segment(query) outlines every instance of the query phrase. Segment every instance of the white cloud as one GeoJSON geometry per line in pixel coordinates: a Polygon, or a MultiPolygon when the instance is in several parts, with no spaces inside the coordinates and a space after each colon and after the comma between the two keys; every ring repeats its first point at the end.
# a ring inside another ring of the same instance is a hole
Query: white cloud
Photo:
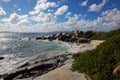
{"type": "Polygon", "coordinates": [[[32,15],[38,14],[40,12],[44,10],[46,10],[51,7],[54,7],[52,8],[59,6],[54,2],[49,2],[46,0],[37,0],[37,3],[33,11],[30,11],[29,14],[32,15]]]}
{"type": "Polygon", "coordinates": [[[113,29],[120,28],[120,10],[119,10],[115,8],[115,9],[108,10],[103,12],[102,13],[99,17],[92,21],[91,21],[84,19],[84,15],[76,14],[73,15],[71,12],[69,12],[65,15],[68,15],[67,21],[63,22],[61,22],[61,23],[57,21],[57,16],[53,15],[55,14],[49,13],[41,12],[37,15],[32,16],[24,15],[19,15],[16,13],[11,14],[9,18],[3,18],[0,22],[0,30],[2,31],[6,31],[6,30],[10,31],[27,32],[43,32],[58,31],[62,31],[78,29],[83,30],[104,30],[102,29],[108,30],[113,29]],[[30,22],[31,20],[31,24],[30,22]],[[35,21],[35,25],[34,23],[35,21]]]}
{"type": "Polygon", "coordinates": [[[36,22],[42,23],[55,22],[56,20],[55,15],[54,17],[51,13],[47,13],[47,14],[43,12],[39,12],[41,13],[37,15],[31,17],[31,21],[32,20],[36,22]]]}
{"type": "Polygon", "coordinates": [[[28,26],[32,25],[31,24],[28,18],[28,15],[19,15],[16,13],[12,13],[14,14],[11,14],[9,18],[4,18],[0,20],[0,27],[1,31],[10,31],[23,32],[27,32],[28,29],[28,33],[30,31],[28,27],[28,26]]]}
{"type": "Polygon", "coordinates": [[[69,17],[67,22],[62,23],[65,24],[61,27],[65,27],[63,28],[70,30],[73,30],[77,28],[77,29],[90,30],[88,29],[95,30],[104,30],[102,29],[108,30],[118,28],[120,28],[120,10],[119,10],[115,8],[116,9],[113,9],[102,12],[101,16],[96,19],[92,21],[89,21],[82,18],[82,20],[80,16],[76,15],[72,16],[74,17],[69,17]],[[65,28],[66,27],[67,25],[68,28],[65,28]]]}
{"type": "Polygon", "coordinates": [[[74,14],[72,18],[71,16],[72,13],[70,12],[68,12],[65,17],[69,19],[67,20],[71,20],[72,19],[73,21],[76,20],[83,18],[84,17],[80,14],[74,14]]]}
{"type": "MultiPolygon", "coordinates": [[[[78,28],[79,26],[82,27],[81,25],[83,25],[85,23],[83,23],[81,17],[83,16],[79,14],[79,15],[76,14],[72,17],[68,17],[68,21],[65,23],[64,22],[64,26],[66,23],[66,26],[70,26],[68,27],[73,30],[74,29],[78,28]],[[82,24],[81,24],[81,23],[82,23],[82,24]]],[[[84,19],[84,21],[85,21],[85,20],[84,19]]]]}
{"type": "Polygon", "coordinates": [[[70,17],[66,23],[69,27],[74,28],[78,27],[76,25],[78,21],[79,17],[78,15],[74,15],[73,17],[70,17]]]}
{"type": "Polygon", "coordinates": [[[5,18],[1,19],[1,22],[6,23],[15,24],[16,25],[22,23],[23,25],[23,22],[29,22],[28,19],[28,15],[19,15],[16,13],[12,13],[14,14],[11,14],[9,18],[5,18]]]}
{"type": "Polygon", "coordinates": [[[32,15],[38,14],[40,11],[38,10],[33,10],[35,11],[30,11],[29,14],[32,15]]]}
{"type": "Polygon", "coordinates": [[[25,26],[26,25],[27,27],[30,22],[26,19],[22,19],[24,20],[19,20],[21,21],[16,24],[19,26],[23,26],[24,25],[25,26]]]}
{"type": "Polygon", "coordinates": [[[88,11],[100,11],[105,4],[106,4],[107,0],[103,0],[102,3],[101,3],[97,5],[98,4],[93,4],[89,7],[88,11]]]}
{"type": "Polygon", "coordinates": [[[101,17],[99,17],[96,19],[92,21],[87,21],[85,20],[81,22],[81,21],[80,19],[77,23],[79,24],[76,26],[82,26],[83,25],[83,27],[90,27],[94,29],[96,28],[97,29],[98,28],[100,30],[105,28],[109,28],[107,29],[112,28],[120,28],[120,10],[119,10],[115,8],[116,9],[113,9],[102,12],[101,17]],[[84,23],[84,25],[82,24],[84,23]]]}
{"type": "Polygon", "coordinates": [[[102,16],[104,17],[104,24],[103,25],[107,27],[120,27],[120,10],[119,10],[115,8],[114,9],[105,11],[106,12],[102,12],[102,16]]]}
{"type": "Polygon", "coordinates": [[[69,3],[71,1],[67,0],[57,0],[57,3],[60,4],[65,3],[69,3]]]}
{"type": "Polygon", "coordinates": [[[80,4],[82,6],[87,6],[88,0],[85,1],[80,4]]]}
{"type": "Polygon", "coordinates": [[[5,2],[10,2],[12,0],[1,0],[5,2]]]}
{"type": "Polygon", "coordinates": [[[58,8],[56,12],[55,11],[55,15],[61,15],[65,13],[68,9],[68,6],[66,5],[61,6],[63,7],[58,8]]]}
{"type": "Polygon", "coordinates": [[[19,8],[18,11],[21,11],[21,8],[19,8]]]}
{"type": "Polygon", "coordinates": [[[7,14],[5,10],[0,6],[0,15],[6,15],[7,14]]]}

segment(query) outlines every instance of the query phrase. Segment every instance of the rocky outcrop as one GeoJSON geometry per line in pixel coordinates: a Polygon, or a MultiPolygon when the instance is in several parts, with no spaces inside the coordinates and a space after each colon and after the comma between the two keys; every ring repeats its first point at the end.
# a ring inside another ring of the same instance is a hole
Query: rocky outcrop
{"type": "Polygon", "coordinates": [[[113,71],[113,76],[114,76],[116,80],[120,80],[120,66],[117,66],[113,71]]]}
{"type": "Polygon", "coordinates": [[[54,35],[42,36],[35,39],[38,40],[45,40],[46,39],[50,41],[54,40],[58,40],[67,42],[71,42],[82,43],[89,43],[91,41],[89,39],[85,38],[81,38],[75,35],[70,36],[72,35],[65,33],[59,33],[54,35]]]}
{"type": "Polygon", "coordinates": [[[7,73],[3,74],[0,75],[1,78],[4,78],[4,80],[10,80],[23,79],[31,77],[34,77],[39,76],[48,72],[52,70],[65,64],[65,61],[69,59],[71,57],[66,57],[68,56],[72,56],[69,54],[59,54],[59,55],[56,53],[57,54],[53,53],[47,54],[47,56],[44,52],[44,54],[41,54],[32,58],[25,62],[17,66],[16,69],[13,70],[7,73]]]}

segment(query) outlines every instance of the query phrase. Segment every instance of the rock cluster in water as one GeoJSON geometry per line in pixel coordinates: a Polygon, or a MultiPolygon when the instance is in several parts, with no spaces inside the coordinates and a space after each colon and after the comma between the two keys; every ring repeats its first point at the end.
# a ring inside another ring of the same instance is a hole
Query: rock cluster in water
{"type": "Polygon", "coordinates": [[[72,35],[65,33],[61,33],[63,32],[57,34],[45,36],[37,37],[36,40],[46,40],[46,39],[50,41],[54,40],[58,40],[67,42],[71,42],[82,43],[89,43],[90,41],[90,39],[85,38],[81,38],[76,35],[72,35]]]}

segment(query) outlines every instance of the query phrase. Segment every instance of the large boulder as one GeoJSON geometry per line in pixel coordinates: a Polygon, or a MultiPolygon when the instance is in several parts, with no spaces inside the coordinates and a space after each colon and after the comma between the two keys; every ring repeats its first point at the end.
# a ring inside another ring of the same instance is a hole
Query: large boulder
{"type": "Polygon", "coordinates": [[[55,35],[55,37],[56,39],[61,36],[62,36],[62,33],[59,33],[55,35]]]}
{"type": "Polygon", "coordinates": [[[36,40],[43,40],[48,39],[44,36],[40,36],[42,37],[37,37],[36,40]]]}
{"type": "Polygon", "coordinates": [[[56,38],[61,41],[68,41],[69,37],[69,35],[65,33],[59,33],[61,34],[57,34],[56,38]]]}
{"type": "Polygon", "coordinates": [[[116,80],[120,80],[120,65],[116,67],[113,71],[113,76],[114,76],[116,80]]]}
{"type": "Polygon", "coordinates": [[[46,38],[51,41],[56,39],[55,36],[56,35],[50,35],[46,38]]]}
{"type": "Polygon", "coordinates": [[[42,37],[37,37],[36,40],[38,40],[42,39],[42,37]]]}

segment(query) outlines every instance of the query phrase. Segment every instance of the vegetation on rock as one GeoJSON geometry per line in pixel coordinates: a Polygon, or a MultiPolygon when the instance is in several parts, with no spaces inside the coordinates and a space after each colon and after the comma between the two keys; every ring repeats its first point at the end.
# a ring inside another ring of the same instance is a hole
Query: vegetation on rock
{"type": "MultiPolygon", "coordinates": [[[[78,33],[78,37],[86,38],[100,40],[105,40],[111,37],[112,36],[120,33],[120,29],[116,29],[118,30],[115,30],[108,32],[94,31],[85,31],[87,32],[79,31],[78,33]]],[[[71,34],[71,35],[75,35],[73,31],[71,34]]]]}

